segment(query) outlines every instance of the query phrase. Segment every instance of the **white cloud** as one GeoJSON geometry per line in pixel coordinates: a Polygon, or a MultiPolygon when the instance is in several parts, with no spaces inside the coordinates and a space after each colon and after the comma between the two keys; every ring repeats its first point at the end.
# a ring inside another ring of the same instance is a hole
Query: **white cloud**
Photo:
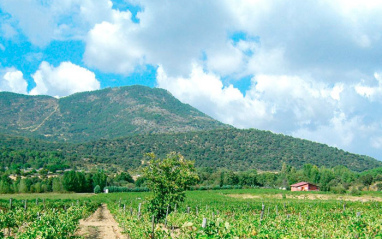
{"type": "Polygon", "coordinates": [[[355,127],[360,127],[362,123],[361,119],[356,117],[356,118],[347,119],[345,113],[338,113],[333,116],[330,120],[328,124],[321,125],[315,129],[301,128],[297,129],[293,134],[293,136],[307,139],[318,142],[324,142],[330,145],[344,148],[348,148],[352,144],[354,143],[354,138],[360,133],[355,131],[355,127]]]}
{"type": "Polygon", "coordinates": [[[100,83],[95,77],[94,73],[86,69],[68,62],[63,62],[56,68],[52,66],[46,62],[42,62],[40,66],[38,71],[32,76],[37,86],[31,90],[30,93],[32,95],[49,95],[53,96],[58,97],[66,96],[78,92],[96,90],[100,88],[100,83]]]}
{"type": "Polygon", "coordinates": [[[88,66],[95,67],[106,72],[114,72],[122,74],[125,74],[133,72],[136,66],[143,62],[142,58],[144,55],[137,40],[134,40],[135,25],[131,20],[131,13],[125,12],[114,11],[113,18],[114,23],[104,22],[96,25],[89,33],[87,40],[86,53],[85,51],[84,60],[88,66]]]}
{"type": "Polygon", "coordinates": [[[232,86],[224,87],[219,77],[211,73],[209,74],[204,73],[201,67],[195,64],[194,63],[192,72],[188,78],[174,78],[168,77],[162,67],[158,67],[158,73],[157,77],[158,83],[158,87],[164,88],[168,90],[176,97],[182,101],[190,104],[213,117],[218,119],[223,122],[243,127],[242,123],[248,123],[248,118],[254,119],[258,119],[265,116],[266,112],[265,107],[261,102],[256,101],[247,101],[239,90],[232,86]]]}
{"type": "Polygon", "coordinates": [[[12,21],[10,23],[2,24],[3,37],[10,38],[18,34],[19,30],[26,36],[32,44],[43,47],[53,40],[78,39],[83,39],[88,30],[92,28],[94,24],[99,23],[105,20],[110,20],[112,3],[108,0],[101,0],[97,1],[89,0],[73,0],[51,1],[47,1],[25,0],[16,1],[10,0],[2,0],[0,4],[2,11],[12,16],[12,21]]]}
{"type": "Polygon", "coordinates": [[[2,36],[6,39],[13,39],[17,34],[17,32],[11,24],[6,22],[3,22],[0,27],[0,32],[2,36]]]}
{"type": "Polygon", "coordinates": [[[350,117],[342,113],[336,113],[329,123],[329,124],[320,125],[318,128],[314,129],[301,128],[292,133],[293,136],[310,140],[323,143],[349,151],[378,158],[380,154],[380,149],[382,145],[381,137],[380,136],[382,132],[381,123],[366,123],[364,118],[359,116],[350,117]]]}
{"type": "Polygon", "coordinates": [[[26,94],[27,92],[27,87],[28,85],[26,81],[23,77],[23,73],[14,68],[8,68],[1,71],[0,72],[0,91],[7,91],[17,93],[26,94]]]}
{"type": "MultiPolygon", "coordinates": [[[[183,76],[189,74],[192,68],[192,63],[201,59],[205,50],[210,50],[212,59],[216,59],[213,55],[217,55],[219,50],[229,49],[223,53],[226,59],[238,66],[236,59],[232,60],[228,55],[235,51],[229,43],[227,29],[231,24],[230,14],[220,2],[208,2],[200,0],[190,2],[185,0],[172,2],[168,4],[158,1],[145,0],[139,2],[144,10],[136,15],[140,20],[139,24],[132,23],[130,17],[124,17],[125,12],[113,11],[113,17],[112,21],[97,24],[89,33],[86,42],[85,63],[91,66],[95,66],[106,71],[114,70],[120,74],[122,69],[126,75],[138,66],[142,64],[162,65],[171,76],[183,76]],[[112,60],[108,62],[96,57],[100,55],[112,60]],[[111,47],[108,41],[117,42],[117,47],[111,47]],[[116,49],[118,49],[117,59],[113,59],[116,49]]],[[[218,70],[228,63],[214,64],[218,70]]]]}
{"type": "Polygon", "coordinates": [[[157,79],[159,87],[167,89],[184,102],[188,103],[223,122],[231,124],[238,127],[252,127],[261,128],[266,127],[275,131],[284,132],[292,132],[302,126],[308,126],[312,127],[327,122],[332,116],[341,93],[341,86],[330,87],[323,83],[310,80],[307,81],[302,78],[297,76],[259,75],[253,78],[252,88],[247,91],[245,96],[236,88],[231,85],[224,87],[219,76],[209,73],[205,73],[200,66],[194,65],[192,72],[188,78],[184,78],[180,77],[176,78],[168,77],[162,67],[159,67],[157,79]]]}
{"type": "Polygon", "coordinates": [[[371,101],[378,101],[382,102],[382,77],[380,74],[376,73],[375,72],[374,77],[378,84],[377,86],[368,86],[363,83],[360,83],[358,84],[354,87],[356,92],[360,95],[364,97],[369,99],[371,101]]]}

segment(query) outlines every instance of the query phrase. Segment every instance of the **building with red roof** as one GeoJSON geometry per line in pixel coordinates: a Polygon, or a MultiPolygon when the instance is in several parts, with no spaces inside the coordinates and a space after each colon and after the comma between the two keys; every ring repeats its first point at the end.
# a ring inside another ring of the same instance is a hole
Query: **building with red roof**
{"type": "Polygon", "coordinates": [[[291,191],[319,191],[319,187],[316,185],[312,184],[308,182],[301,182],[294,184],[289,187],[291,187],[291,191]]]}

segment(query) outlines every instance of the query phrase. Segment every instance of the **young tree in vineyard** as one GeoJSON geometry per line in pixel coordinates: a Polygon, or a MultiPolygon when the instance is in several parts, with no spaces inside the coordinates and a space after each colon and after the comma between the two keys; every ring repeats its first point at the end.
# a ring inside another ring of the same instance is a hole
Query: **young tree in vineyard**
{"type": "Polygon", "coordinates": [[[193,161],[186,160],[181,154],[175,153],[174,152],[167,155],[167,158],[163,159],[159,159],[152,153],[147,155],[150,159],[147,166],[144,170],[144,176],[146,180],[148,188],[153,192],[153,198],[150,199],[149,211],[155,216],[156,220],[160,220],[164,218],[168,207],[170,212],[173,210],[176,204],[183,202],[185,198],[185,190],[192,185],[198,180],[198,176],[195,170],[193,161]]]}

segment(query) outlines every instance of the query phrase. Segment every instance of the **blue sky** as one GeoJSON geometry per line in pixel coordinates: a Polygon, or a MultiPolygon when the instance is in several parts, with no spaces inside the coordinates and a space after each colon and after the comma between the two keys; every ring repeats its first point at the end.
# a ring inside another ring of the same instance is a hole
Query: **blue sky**
{"type": "Polygon", "coordinates": [[[166,89],[183,102],[191,105],[216,119],[240,128],[257,128],[320,142],[352,152],[371,156],[382,160],[382,36],[381,16],[382,6],[378,1],[366,0],[347,1],[343,0],[309,2],[301,0],[290,2],[275,0],[256,0],[189,1],[119,0],[73,0],[51,1],[27,0],[0,0],[0,90],[33,95],[47,95],[62,97],[78,92],[112,87],[138,84],[166,89]]]}

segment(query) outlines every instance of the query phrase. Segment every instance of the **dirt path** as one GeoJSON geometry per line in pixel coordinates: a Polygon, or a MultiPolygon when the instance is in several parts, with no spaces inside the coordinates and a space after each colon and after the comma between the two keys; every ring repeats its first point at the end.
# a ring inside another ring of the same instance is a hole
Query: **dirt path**
{"type": "Polygon", "coordinates": [[[98,208],[96,212],[88,218],[84,220],[80,220],[80,228],[76,235],[82,236],[86,239],[91,239],[95,238],[100,239],[123,239],[128,238],[122,234],[122,230],[119,228],[118,224],[114,219],[112,215],[104,203],[100,208],[98,208]]]}

